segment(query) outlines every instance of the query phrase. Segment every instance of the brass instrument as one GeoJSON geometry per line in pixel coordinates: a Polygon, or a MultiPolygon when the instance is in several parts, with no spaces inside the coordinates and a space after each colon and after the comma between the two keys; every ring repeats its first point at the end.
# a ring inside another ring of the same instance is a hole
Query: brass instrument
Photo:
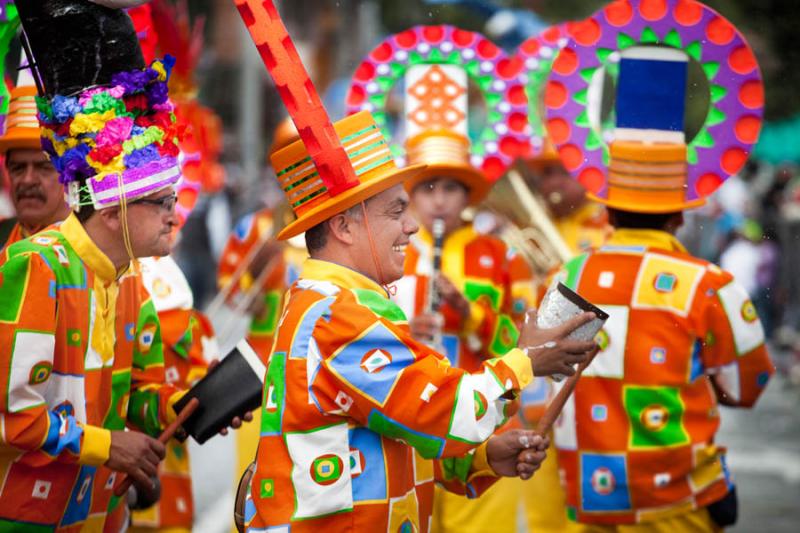
{"type": "Polygon", "coordinates": [[[543,279],[554,269],[573,257],[574,253],[566,243],[551,219],[544,201],[530,190],[517,170],[511,169],[506,176],[494,184],[490,195],[484,204],[491,212],[507,221],[500,229],[499,237],[523,256],[532,267],[538,278],[543,279]]]}

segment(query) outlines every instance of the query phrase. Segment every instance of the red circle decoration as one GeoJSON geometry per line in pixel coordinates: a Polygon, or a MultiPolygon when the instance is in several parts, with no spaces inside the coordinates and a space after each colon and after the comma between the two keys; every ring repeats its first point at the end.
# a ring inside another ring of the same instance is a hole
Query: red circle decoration
{"type": "Polygon", "coordinates": [[[477,52],[479,56],[483,59],[493,59],[497,57],[500,53],[500,49],[493,43],[487,39],[481,39],[477,47],[477,52]]]}
{"type": "Polygon", "coordinates": [[[501,140],[500,145],[500,151],[506,155],[510,157],[517,158],[520,154],[520,149],[519,142],[515,138],[511,137],[506,137],[501,140]]]}
{"type": "Polygon", "coordinates": [[[507,93],[507,98],[509,102],[515,105],[527,105],[527,96],[525,90],[523,86],[516,85],[511,87],[507,93]]]}
{"type": "Polygon", "coordinates": [[[742,45],[734,49],[728,59],[729,66],[738,74],[748,74],[757,68],[757,62],[751,50],[748,46],[742,45]]]}
{"type": "Polygon", "coordinates": [[[370,55],[372,59],[378,62],[384,62],[390,59],[392,55],[392,48],[390,44],[386,42],[384,42],[373,50],[370,55]]]}
{"type": "Polygon", "coordinates": [[[576,52],[570,48],[566,48],[561,50],[553,64],[552,70],[560,74],[565,76],[574,72],[579,67],[578,58],[576,52]]]}
{"type": "Polygon", "coordinates": [[[547,129],[551,141],[556,144],[563,144],[571,137],[571,129],[569,124],[565,119],[555,118],[557,119],[552,119],[547,122],[547,129]]]}
{"type": "Polygon", "coordinates": [[[529,39],[521,44],[520,50],[526,55],[531,56],[537,54],[541,47],[539,40],[535,39],[529,39]]]}
{"type": "Polygon", "coordinates": [[[367,61],[363,61],[355,71],[354,78],[360,81],[367,81],[371,79],[375,76],[375,68],[373,64],[367,61]]]}
{"type": "Polygon", "coordinates": [[[696,192],[700,197],[707,197],[717,190],[724,180],[719,175],[712,173],[706,173],[698,178],[695,186],[696,192]]]}
{"type": "Polygon", "coordinates": [[[518,112],[510,114],[508,122],[512,131],[519,132],[523,132],[528,124],[528,118],[526,114],[518,112]]]}
{"type": "Polygon", "coordinates": [[[653,22],[661,19],[667,14],[667,4],[666,0],[641,0],[639,7],[640,13],[644,19],[653,22]]]}
{"type": "Polygon", "coordinates": [[[716,16],[713,20],[711,20],[706,29],[706,35],[712,43],[720,45],[726,45],[732,41],[735,35],[735,29],[730,22],[720,16],[716,16]]]}
{"type": "Polygon", "coordinates": [[[747,152],[738,147],[736,148],[730,148],[724,152],[721,162],[721,166],[724,171],[729,174],[732,175],[739,171],[744,165],[748,156],[747,152]]]}
{"type": "Polygon", "coordinates": [[[455,44],[461,47],[467,47],[472,45],[476,38],[476,34],[472,32],[460,29],[453,29],[452,35],[452,39],[455,44]]]}
{"type": "Polygon", "coordinates": [[[763,84],[758,80],[748,80],[740,86],[739,95],[739,101],[746,107],[750,109],[758,109],[764,106],[764,91],[763,84]]]}
{"type": "Polygon", "coordinates": [[[577,43],[583,46],[593,46],[600,39],[602,31],[598,22],[594,18],[590,18],[583,21],[577,22],[567,22],[568,32],[577,43]]]}
{"type": "Polygon", "coordinates": [[[761,118],[751,115],[747,115],[740,118],[737,122],[734,129],[736,137],[740,142],[752,144],[755,143],[758,138],[761,126],[761,118]]]}
{"type": "Polygon", "coordinates": [[[606,19],[610,24],[616,27],[620,27],[629,23],[633,16],[634,11],[629,1],[630,0],[617,0],[604,8],[606,19]]]}
{"type": "Polygon", "coordinates": [[[682,25],[688,27],[694,26],[702,20],[703,11],[702,6],[694,0],[679,0],[674,10],[674,16],[677,22],[682,25]]]}
{"type": "Polygon", "coordinates": [[[347,97],[347,104],[353,106],[357,106],[362,104],[366,100],[366,95],[364,89],[360,86],[355,85],[350,88],[347,97]]]}
{"type": "Polygon", "coordinates": [[[437,43],[441,42],[444,37],[444,28],[441,26],[426,26],[423,30],[423,35],[426,40],[431,43],[437,43]]]}
{"type": "Polygon", "coordinates": [[[580,148],[573,144],[565,144],[559,148],[559,155],[566,169],[571,172],[580,167],[583,162],[583,154],[580,148]]]}
{"type": "Polygon", "coordinates": [[[523,66],[522,60],[517,57],[505,58],[499,61],[496,69],[501,78],[506,79],[511,79],[519,74],[523,66]]]}
{"type": "Polygon", "coordinates": [[[482,170],[489,179],[493,181],[499,179],[504,173],[507,167],[498,157],[493,156],[485,159],[482,166],[482,170]]]}
{"type": "Polygon", "coordinates": [[[553,80],[549,80],[545,88],[544,100],[547,107],[553,109],[557,109],[562,107],[567,102],[568,94],[566,87],[560,82],[553,80]]]}
{"type": "MultiPolygon", "coordinates": [[[[541,34],[541,38],[544,42],[548,44],[553,45],[557,43],[561,36],[561,30],[559,26],[551,26],[544,30],[541,34]]],[[[535,49],[534,51],[529,53],[535,53],[535,49]]]]}
{"type": "Polygon", "coordinates": [[[396,40],[397,44],[403,48],[409,49],[417,44],[417,37],[416,33],[412,30],[407,30],[396,35],[396,40]]]}
{"type": "Polygon", "coordinates": [[[578,181],[591,193],[598,194],[604,185],[605,179],[604,173],[599,169],[595,167],[589,167],[579,172],[578,181]]]}

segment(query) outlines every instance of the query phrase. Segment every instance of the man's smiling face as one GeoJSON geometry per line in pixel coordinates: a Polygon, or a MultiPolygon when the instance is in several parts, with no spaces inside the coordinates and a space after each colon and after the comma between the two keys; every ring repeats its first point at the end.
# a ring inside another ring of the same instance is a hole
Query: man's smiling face
{"type": "Polygon", "coordinates": [[[402,185],[398,184],[375,196],[366,202],[367,220],[362,213],[352,216],[354,237],[352,256],[360,272],[382,284],[389,284],[401,278],[404,270],[405,252],[411,235],[417,232],[419,227],[409,210],[409,198],[402,185]],[[374,245],[374,254],[370,246],[370,236],[374,245]]]}

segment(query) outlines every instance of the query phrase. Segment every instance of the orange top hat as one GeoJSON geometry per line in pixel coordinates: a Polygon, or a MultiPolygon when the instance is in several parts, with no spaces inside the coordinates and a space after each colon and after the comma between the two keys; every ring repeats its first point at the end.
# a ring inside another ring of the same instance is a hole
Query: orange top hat
{"type": "Polygon", "coordinates": [[[473,205],[480,203],[487,195],[491,185],[481,172],[470,164],[470,144],[467,138],[452,131],[446,130],[432,130],[418,134],[406,143],[408,165],[425,164],[427,168],[404,182],[405,189],[410,192],[420,183],[435,177],[451,177],[464,184],[469,192],[469,202],[473,205]]]}
{"type": "Polygon", "coordinates": [[[467,187],[471,204],[477,204],[485,198],[491,185],[480,170],[470,163],[470,142],[467,136],[468,98],[467,73],[458,66],[437,64],[412,65],[406,72],[405,79],[406,84],[405,103],[406,155],[408,164],[427,164],[427,169],[405,183],[406,190],[410,192],[419,184],[432,178],[445,177],[456,179],[467,187]]]}
{"type": "Polygon", "coordinates": [[[358,184],[333,196],[327,184],[328,177],[319,173],[302,140],[298,140],[272,153],[270,157],[278,180],[297,219],[282,230],[276,238],[283,240],[293,237],[369,198],[405,180],[414,178],[426,166],[414,165],[400,169],[396,166],[387,142],[370,113],[361,111],[332,124],[358,179],[358,184]]]}
{"type": "Polygon", "coordinates": [[[700,206],[726,179],[740,171],[758,138],[763,114],[764,89],[756,58],[743,36],[721,15],[702,3],[667,0],[656,7],[646,0],[617,0],[582,22],[570,23],[568,41],[554,61],[544,94],[547,130],[567,170],[586,187],[590,198],[617,209],[642,213],[669,213],[700,206]],[[710,98],[704,120],[694,137],[686,138],[684,120],[686,110],[689,61],[697,64],[707,80],[710,98]],[[600,69],[616,77],[613,130],[597,124],[601,99],[597,94],[600,69]],[[685,16],[689,5],[692,17],[685,16]]]}
{"type": "Polygon", "coordinates": [[[5,131],[0,138],[0,153],[6,153],[9,149],[20,148],[42,150],[41,144],[39,124],[37,116],[36,96],[38,91],[32,86],[20,86],[11,90],[9,109],[5,124],[5,131]]]}

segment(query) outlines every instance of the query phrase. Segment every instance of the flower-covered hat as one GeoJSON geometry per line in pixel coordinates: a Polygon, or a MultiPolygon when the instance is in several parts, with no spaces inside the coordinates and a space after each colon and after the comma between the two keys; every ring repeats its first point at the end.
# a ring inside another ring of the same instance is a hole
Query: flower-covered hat
{"type": "Polygon", "coordinates": [[[174,60],[169,57],[145,67],[131,20],[124,11],[114,10],[77,0],[70,0],[70,9],[64,9],[64,0],[20,3],[20,15],[35,58],[44,93],[38,100],[42,147],[58,171],[66,189],[69,205],[78,211],[83,204],[100,209],[137,199],[177,183],[181,176],[178,143],[179,130],[168,95],[167,83],[174,60]]]}
{"type": "Polygon", "coordinates": [[[744,38],[728,20],[696,0],[616,0],[581,23],[572,23],[569,42],[557,56],[545,92],[547,129],[566,168],[586,187],[592,198],[614,208],[642,213],[668,213],[698,206],[728,178],[742,168],[759,135],[763,108],[763,85],[756,58],[744,38]],[[707,80],[709,104],[699,131],[691,139],[685,136],[684,120],[689,63],[694,61],[707,80]],[[597,124],[599,113],[597,86],[604,72],[616,78],[615,129],[604,131],[597,124]]]}

